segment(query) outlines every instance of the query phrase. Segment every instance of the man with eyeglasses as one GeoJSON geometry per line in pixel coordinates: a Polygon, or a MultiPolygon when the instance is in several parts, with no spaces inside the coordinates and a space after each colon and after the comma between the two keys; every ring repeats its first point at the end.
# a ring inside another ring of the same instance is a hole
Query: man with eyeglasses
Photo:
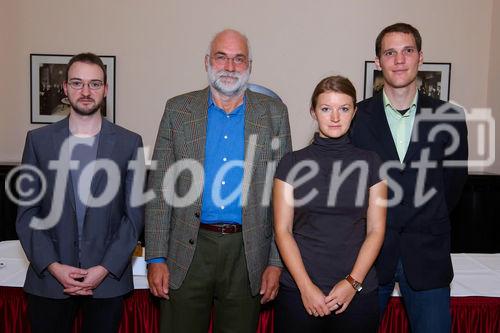
{"type": "Polygon", "coordinates": [[[22,162],[24,166],[30,166],[39,170],[40,178],[32,178],[28,171],[20,175],[22,194],[29,196],[37,195],[45,189],[40,200],[19,207],[16,228],[22,246],[30,263],[23,289],[28,293],[28,313],[32,332],[71,332],[76,312],[81,307],[83,314],[83,332],[117,332],[121,321],[124,295],[133,290],[131,256],[143,227],[143,207],[132,204],[130,200],[134,170],[129,169],[129,161],[136,160],[143,164],[144,156],[140,156],[142,141],[140,136],[108,121],[100,113],[107,92],[106,69],[100,58],[92,53],[82,53],[71,58],[66,70],[66,77],[63,87],[71,106],[69,117],[50,125],[28,132],[22,162]],[[58,200],[62,200],[60,215],[46,226],[41,227],[36,220],[48,220],[58,200]],[[112,184],[116,186],[113,197],[105,198],[104,194],[112,184]],[[54,165],[69,166],[65,178],[54,165]],[[59,188],[60,179],[66,179],[59,188]]]}
{"type": "Polygon", "coordinates": [[[467,163],[468,154],[467,131],[463,109],[425,95],[417,90],[417,74],[423,61],[422,40],[417,28],[405,23],[397,23],[383,29],[378,35],[375,45],[376,56],[375,63],[378,69],[382,71],[384,84],[382,91],[358,104],[358,111],[351,130],[352,142],[359,147],[377,152],[388,168],[389,204],[387,212],[387,226],[384,244],[376,263],[379,286],[380,309],[383,314],[396,282],[398,282],[413,333],[450,332],[451,327],[450,306],[450,283],[453,277],[453,271],[450,254],[450,227],[449,214],[457,204],[467,176],[467,163]]]}
{"type": "Polygon", "coordinates": [[[167,101],[157,138],[153,158],[159,167],[150,173],[149,186],[156,191],[157,198],[146,205],[146,258],[148,262],[148,279],[151,292],[161,299],[161,332],[207,332],[213,308],[214,332],[256,332],[260,305],[274,299],[278,291],[278,283],[282,265],[273,239],[272,216],[269,200],[273,169],[267,170],[291,149],[287,107],[277,99],[249,91],[247,85],[252,65],[252,61],[247,38],[236,30],[224,30],[214,36],[204,60],[210,87],[172,98],[167,101]],[[184,171],[172,182],[162,183],[166,172],[173,165],[183,161],[193,161],[203,169],[203,174],[184,171]],[[191,187],[201,187],[199,196],[187,205],[180,205],[167,199],[172,196],[185,196],[191,187]]]}

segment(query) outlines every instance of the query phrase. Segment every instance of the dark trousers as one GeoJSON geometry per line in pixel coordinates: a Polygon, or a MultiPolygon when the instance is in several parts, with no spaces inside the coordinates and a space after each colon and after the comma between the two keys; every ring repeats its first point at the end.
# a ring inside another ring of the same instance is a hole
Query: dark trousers
{"type": "Polygon", "coordinates": [[[399,288],[403,297],[404,304],[409,321],[412,333],[449,333],[451,329],[450,296],[450,288],[447,287],[421,291],[413,290],[407,281],[401,261],[397,264],[397,267],[394,279],[389,284],[379,286],[379,298],[381,313],[383,314],[393,291],[396,280],[399,284],[399,288]]]}
{"type": "Polygon", "coordinates": [[[334,332],[363,333],[377,332],[379,320],[378,301],[378,295],[376,290],[367,294],[356,294],[348,308],[342,313],[337,315],[333,313],[324,317],[315,317],[308,314],[304,308],[299,290],[281,287],[275,303],[275,310],[274,333],[319,333],[326,332],[330,333],[334,332]]]}
{"type": "Polygon", "coordinates": [[[59,333],[63,333],[72,332],[73,323],[78,309],[81,308],[83,313],[83,323],[82,332],[87,333],[108,333],[117,332],[121,321],[123,310],[123,296],[112,298],[98,299],[82,296],[83,297],[74,296],[64,299],[52,299],[28,294],[28,315],[33,333],[44,333],[48,332],[59,333]]]}
{"type": "Polygon", "coordinates": [[[242,237],[242,233],[222,234],[200,229],[198,236],[197,245],[192,263],[180,288],[176,290],[170,290],[170,299],[160,301],[160,332],[179,333],[206,333],[209,327],[211,311],[213,307],[214,315],[214,322],[213,331],[217,333],[226,332],[255,333],[258,323],[260,307],[260,296],[251,296],[242,237]]]}

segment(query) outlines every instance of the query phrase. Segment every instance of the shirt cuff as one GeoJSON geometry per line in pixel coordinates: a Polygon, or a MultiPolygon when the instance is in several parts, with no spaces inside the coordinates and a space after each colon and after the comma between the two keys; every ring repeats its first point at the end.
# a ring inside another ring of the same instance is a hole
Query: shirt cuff
{"type": "Polygon", "coordinates": [[[163,257],[156,257],[158,258],[153,258],[146,260],[147,265],[148,264],[155,263],[165,263],[166,261],[167,260],[163,257]]]}

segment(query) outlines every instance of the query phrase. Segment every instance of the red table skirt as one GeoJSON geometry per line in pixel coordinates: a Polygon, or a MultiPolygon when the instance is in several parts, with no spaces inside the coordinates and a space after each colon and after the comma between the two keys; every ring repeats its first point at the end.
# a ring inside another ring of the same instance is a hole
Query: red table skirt
{"type": "MultiPolygon", "coordinates": [[[[478,297],[452,297],[451,301],[452,323],[452,333],[500,333],[500,298],[478,297]]],[[[123,319],[120,328],[120,333],[158,332],[158,304],[150,294],[148,290],[136,290],[126,299],[123,319]]],[[[21,288],[0,287],[0,332],[17,333],[30,333],[29,324],[26,315],[26,296],[21,288]]],[[[409,332],[408,325],[403,305],[399,298],[394,297],[390,301],[379,331],[385,333],[402,333],[409,332]]],[[[259,333],[273,332],[273,307],[267,306],[261,312],[258,329],[259,333]]],[[[76,320],[74,332],[78,332],[81,318],[76,320]]]]}

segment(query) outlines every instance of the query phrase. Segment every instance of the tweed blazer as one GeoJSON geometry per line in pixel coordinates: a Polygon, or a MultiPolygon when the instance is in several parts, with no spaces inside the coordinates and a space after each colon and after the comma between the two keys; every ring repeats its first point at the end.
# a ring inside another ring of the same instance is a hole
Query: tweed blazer
{"type": "MultiPolygon", "coordinates": [[[[152,160],[157,161],[157,168],[149,174],[148,186],[155,191],[156,197],[146,205],[146,225],[145,229],[146,259],[165,257],[170,273],[170,287],[176,290],[180,287],[192,261],[196,246],[202,206],[203,179],[199,177],[200,171],[195,175],[186,171],[180,172],[176,178],[168,178],[173,166],[182,171],[181,165],[178,160],[204,167],[209,88],[175,97],[167,101],[165,110],[160,124],[152,160]],[[176,197],[183,197],[190,191],[198,193],[194,202],[183,204],[176,197]]],[[[256,295],[259,291],[262,271],[269,265],[282,266],[273,237],[272,208],[269,202],[271,194],[274,171],[268,172],[269,166],[275,167],[283,155],[291,150],[291,142],[287,108],[281,101],[247,90],[245,94],[246,102],[244,130],[245,161],[244,166],[243,189],[242,228],[246,261],[252,294],[256,295]]]]}

